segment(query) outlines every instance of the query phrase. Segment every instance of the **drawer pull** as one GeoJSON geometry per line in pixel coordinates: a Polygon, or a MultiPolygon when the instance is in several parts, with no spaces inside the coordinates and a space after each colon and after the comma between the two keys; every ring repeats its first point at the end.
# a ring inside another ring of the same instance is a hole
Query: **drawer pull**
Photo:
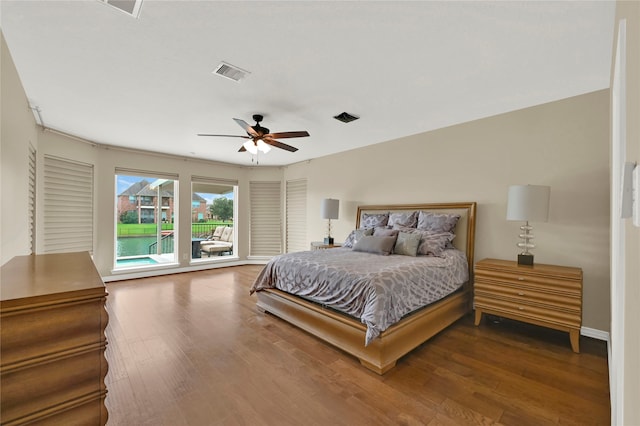
{"type": "Polygon", "coordinates": [[[522,292],[518,292],[519,297],[520,296],[524,296],[526,294],[522,292]]]}
{"type": "Polygon", "coordinates": [[[519,306],[518,309],[521,310],[525,310],[525,308],[521,306],[519,306]]]}
{"type": "Polygon", "coordinates": [[[518,281],[523,281],[526,279],[523,277],[518,277],[518,281]]]}

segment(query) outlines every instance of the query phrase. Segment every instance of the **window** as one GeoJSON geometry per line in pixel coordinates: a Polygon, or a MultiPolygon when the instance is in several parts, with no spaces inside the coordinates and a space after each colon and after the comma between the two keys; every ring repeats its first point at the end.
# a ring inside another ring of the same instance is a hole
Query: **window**
{"type": "Polygon", "coordinates": [[[224,257],[234,255],[237,251],[237,231],[235,227],[237,211],[236,203],[238,186],[238,181],[196,176],[192,176],[191,211],[191,237],[192,241],[191,260],[202,261],[218,260],[224,257]]]}
{"type": "Polygon", "coordinates": [[[269,257],[280,254],[282,250],[281,198],[281,184],[278,180],[274,182],[250,182],[250,256],[261,257],[269,257]]]}
{"type": "Polygon", "coordinates": [[[309,249],[306,232],[307,228],[307,211],[306,207],[307,197],[307,180],[305,179],[286,181],[286,244],[287,252],[303,251],[309,249]]]}
{"type": "Polygon", "coordinates": [[[135,267],[147,267],[162,264],[177,262],[176,234],[177,225],[174,221],[174,214],[178,204],[176,180],[177,176],[116,169],[116,212],[115,216],[116,228],[115,245],[116,249],[115,262],[115,269],[135,267]]]}
{"type": "Polygon", "coordinates": [[[93,251],[93,165],[50,156],[44,156],[44,253],[84,251],[93,251]]]}

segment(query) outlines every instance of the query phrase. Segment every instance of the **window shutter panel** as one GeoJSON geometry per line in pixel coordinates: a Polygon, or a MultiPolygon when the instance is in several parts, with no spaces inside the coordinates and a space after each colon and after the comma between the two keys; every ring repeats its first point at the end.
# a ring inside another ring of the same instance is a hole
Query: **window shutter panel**
{"type": "Polygon", "coordinates": [[[92,251],[93,247],[93,165],[66,160],[45,155],[44,162],[44,253],[83,251],[92,251]]]}
{"type": "Polygon", "coordinates": [[[29,166],[28,174],[29,178],[28,187],[29,195],[28,193],[29,207],[29,228],[30,248],[31,254],[35,253],[36,249],[36,184],[36,151],[31,144],[29,146],[29,155],[28,168],[29,166]]]}
{"type": "Polygon", "coordinates": [[[272,256],[280,254],[282,250],[281,205],[281,182],[250,182],[250,256],[272,256]]]}
{"type": "Polygon", "coordinates": [[[304,251],[309,249],[307,242],[307,179],[286,181],[286,244],[287,252],[304,251]]]}

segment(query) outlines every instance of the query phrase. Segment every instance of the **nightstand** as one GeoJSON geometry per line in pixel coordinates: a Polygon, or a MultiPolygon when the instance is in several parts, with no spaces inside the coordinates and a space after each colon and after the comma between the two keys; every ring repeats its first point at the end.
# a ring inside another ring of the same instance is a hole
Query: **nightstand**
{"type": "Polygon", "coordinates": [[[519,265],[514,261],[491,259],[485,259],[475,264],[474,277],[475,326],[479,325],[483,313],[496,315],[559,330],[569,332],[572,350],[579,354],[579,342],[582,314],[582,270],[578,268],[541,264],[530,266],[519,265]]]}
{"type": "Polygon", "coordinates": [[[328,244],[324,244],[324,242],[311,242],[311,250],[319,250],[337,248],[341,247],[341,243],[328,244]]]}

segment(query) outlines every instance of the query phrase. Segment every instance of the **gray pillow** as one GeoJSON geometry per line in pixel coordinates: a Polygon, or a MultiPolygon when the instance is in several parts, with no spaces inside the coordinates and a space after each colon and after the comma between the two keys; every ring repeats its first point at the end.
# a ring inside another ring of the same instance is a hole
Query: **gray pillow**
{"type": "Polygon", "coordinates": [[[373,236],[389,236],[396,237],[399,233],[401,231],[394,229],[388,229],[384,227],[378,227],[374,229],[373,236]]]}
{"type": "Polygon", "coordinates": [[[364,236],[368,236],[372,235],[374,231],[372,227],[369,229],[357,229],[352,231],[342,245],[341,247],[352,248],[355,243],[364,236]]]}
{"type": "Polygon", "coordinates": [[[383,227],[387,225],[389,217],[389,212],[385,213],[379,214],[374,214],[364,213],[359,227],[362,229],[365,228],[370,228],[383,227]]]}
{"type": "Polygon", "coordinates": [[[402,232],[399,232],[394,248],[394,253],[401,255],[416,256],[421,239],[421,236],[418,234],[414,234],[402,232]]]}
{"type": "Polygon", "coordinates": [[[389,227],[398,226],[402,226],[412,228],[416,228],[418,219],[418,211],[412,211],[414,212],[396,213],[390,213],[387,225],[389,227]]]}
{"type": "Polygon", "coordinates": [[[425,230],[433,232],[452,232],[461,216],[457,214],[449,214],[445,213],[439,214],[430,212],[420,211],[418,217],[417,229],[425,230]]]}
{"type": "Polygon", "coordinates": [[[455,234],[448,232],[434,232],[420,229],[401,227],[394,227],[402,233],[407,233],[417,235],[420,237],[420,241],[417,252],[418,255],[424,255],[440,257],[444,250],[453,247],[451,243],[455,239],[455,234]]]}
{"type": "Polygon", "coordinates": [[[396,239],[396,237],[386,236],[381,237],[371,236],[363,236],[353,247],[353,251],[373,253],[376,254],[389,255],[393,250],[396,239]]]}

